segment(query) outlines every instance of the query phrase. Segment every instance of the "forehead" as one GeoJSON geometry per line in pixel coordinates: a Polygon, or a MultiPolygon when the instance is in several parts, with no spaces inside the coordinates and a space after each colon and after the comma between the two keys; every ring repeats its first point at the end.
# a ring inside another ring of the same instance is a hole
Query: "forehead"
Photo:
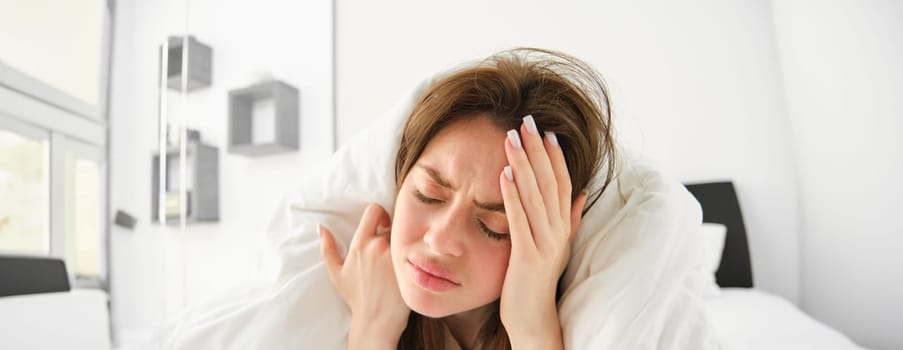
{"type": "Polygon", "coordinates": [[[504,150],[504,142],[507,132],[496,126],[484,115],[476,115],[471,117],[462,117],[446,126],[429,142],[418,160],[419,164],[431,167],[439,171],[454,185],[464,185],[476,181],[497,184],[498,176],[503,168],[507,163],[504,150]]]}

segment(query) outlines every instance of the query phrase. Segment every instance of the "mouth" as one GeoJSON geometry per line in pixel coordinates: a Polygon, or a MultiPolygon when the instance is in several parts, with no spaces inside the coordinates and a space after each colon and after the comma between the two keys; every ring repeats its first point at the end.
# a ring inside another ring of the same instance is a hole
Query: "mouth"
{"type": "Polygon", "coordinates": [[[409,273],[414,281],[422,288],[435,292],[441,292],[449,290],[453,288],[460,287],[461,284],[457,280],[453,274],[442,266],[430,263],[421,259],[413,258],[407,261],[409,273]]]}

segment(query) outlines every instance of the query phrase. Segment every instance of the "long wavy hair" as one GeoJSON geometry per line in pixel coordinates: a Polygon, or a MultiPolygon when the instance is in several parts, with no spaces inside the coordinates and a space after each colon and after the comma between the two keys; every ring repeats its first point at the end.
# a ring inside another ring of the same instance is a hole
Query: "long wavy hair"
{"type": "MultiPolygon", "coordinates": [[[[395,165],[396,184],[399,190],[405,178],[428,144],[439,131],[457,119],[481,113],[489,115],[493,123],[502,130],[518,129],[525,115],[532,115],[540,131],[555,132],[564,155],[573,188],[572,202],[581,193],[580,189],[587,189],[597,172],[606,171],[603,182],[595,193],[590,193],[583,214],[596,202],[610,182],[616,170],[615,147],[611,122],[611,107],[608,91],[599,73],[586,63],[569,55],[550,50],[531,48],[518,48],[497,53],[473,65],[455,70],[434,81],[419,97],[404,127],[395,165]]],[[[397,349],[443,349],[448,331],[441,320],[431,318],[412,312],[397,349]]],[[[480,328],[476,349],[510,349],[510,342],[499,315],[499,303],[496,299],[490,317],[480,328]]]]}

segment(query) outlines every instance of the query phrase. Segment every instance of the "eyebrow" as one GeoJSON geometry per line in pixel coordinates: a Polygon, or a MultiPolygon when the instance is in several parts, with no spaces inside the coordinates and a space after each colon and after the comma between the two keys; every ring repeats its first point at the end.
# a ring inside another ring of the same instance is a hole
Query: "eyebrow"
{"type": "Polygon", "coordinates": [[[424,165],[418,165],[418,167],[426,171],[434,181],[435,181],[441,186],[449,189],[456,190],[455,186],[453,186],[445,179],[442,176],[437,170],[431,167],[424,165]]]}
{"type": "Polygon", "coordinates": [[[478,208],[490,211],[497,212],[504,214],[506,213],[505,208],[503,203],[482,203],[475,200],[474,202],[475,204],[478,208]]]}
{"type": "MultiPolygon", "coordinates": [[[[434,181],[435,181],[441,186],[449,189],[456,190],[455,186],[451,185],[449,181],[442,177],[442,175],[435,169],[431,167],[424,165],[418,165],[418,167],[426,171],[434,181]]],[[[474,204],[479,208],[484,210],[496,212],[500,213],[505,214],[505,208],[503,203],[485,203],[474,200],[474,204]]]]}

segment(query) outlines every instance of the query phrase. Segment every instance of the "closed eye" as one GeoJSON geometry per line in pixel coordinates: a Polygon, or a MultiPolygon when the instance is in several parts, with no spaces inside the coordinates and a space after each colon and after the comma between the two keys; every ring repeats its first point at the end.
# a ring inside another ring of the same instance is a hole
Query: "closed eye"
{"type": "MultiPolygon", "coordinates": [[[[505,240],[509,238],[509,234],[496,232],[488,228],[485,223],[477,219],[476,222],[481,232],[488,236],[490,238],[496,240],[505,240]]],[[[414,190],[414,195],[419,202],[430,205],[443,203],[443,201],[438,199],[429,197],[425,195],[418,190],[414,190]]]]}
{"type": "Polygon", "coordinates": [[[427,204],[437,204],[442,203],[442,200],[437,199],[429,197],[428,197],[423,194],[418,190],[415,190],[414,193],[415,197],[421,202],[427,204]]]}
{"type": "Polygon", "coordinates": [[[478,225],[481,231],[489,237],[495,240],[504,240],[509,238],[509,235],[506,233],[500,233],[490,230],[482,221],[478,220],[477,221],[478,225]]]}

